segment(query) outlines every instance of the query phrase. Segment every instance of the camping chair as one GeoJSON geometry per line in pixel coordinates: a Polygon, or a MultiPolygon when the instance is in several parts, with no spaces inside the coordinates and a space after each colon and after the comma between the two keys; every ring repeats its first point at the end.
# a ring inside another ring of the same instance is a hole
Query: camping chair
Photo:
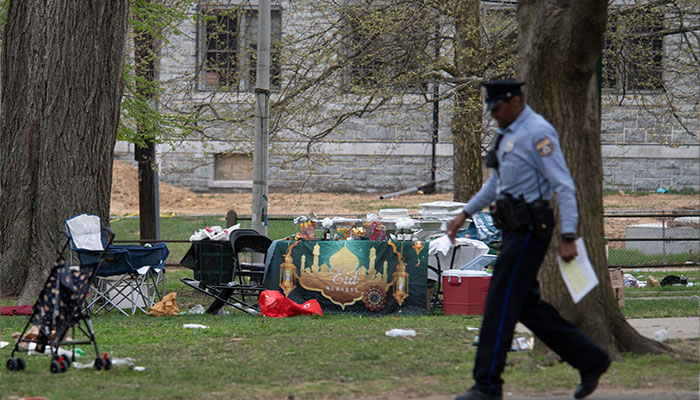
{"type": "MultiPolygon", "coordinates": [[[[111,369],[112,363],[107,354],[100,355],[88,308],[86,307],[87,297],[97,269],[99,269],[105,258],[106,252],[97,255],[95,263],[85,263],[78,266],[70,266],[66,264],[64,255],[70,241],[69,236],[59,252],[43,288],[40,292],[24,329],[18,338],[5,367],[9,372],[26,370],[26,363],[22,357],[15,357],[15,353],[22,353],[29,349],[44,354],[48,349],[51,354],[50,369],[51,373],[66,372],[75,357],[77,345],[90,344],[94,346],[95,354],[94,369],[111,369]],[[86,336],[87,340],[76,340],[76,328],[86,336]],[[70,329],[73,339],[67,338],[70,329]],[[64,347],[72,347],[71,351],[64,349],[64,347]]],[[[108,247],[114,235],[109,231],[108,247]]]]}
{"type": "Polygon", "coordinates": [[[169,251],[163,242],[148,246],[107,244],[105,233],[106,229],[97,215],[80,214],[67,220],[66,225],[72,244],[71,250],[77,254],[80,265],[93,263],[97,261],[102,251],[106,251],[105,259],[96,273],[97,280],[91,287],[92,301],[88,304],[88,308],[99,307],[92,312],[107,311],[115,308],[124,314],[129,315],[123,308],[131,309],[131,316],[138,310],[144,311],[162,297],[164,289],[164,267],[169,251]]]}
{"type": "MultiPolygon", "coordinates": [[[[252,229],[238,229],[229,233],[233,264],[230,275],[226,275],[223,281],[212,283],[211,281],[199,280],[186,277],[181,278],[182,282],[198,291],[214,298],[214,301],[205,312],[215,314],[226,304],[249,314],[258,314],[259,310],[257,304],[250,304],[248,297],[257,298],[262,290],[262,279],[264,274],[267,251],[272,243],[270,239],[252,229]]],[[[199,265],[199,277],[212,276],[206,272],[207,265],[199,265]]],[[[219,274],[220,268],[216,268],[213,275],[219,274]]]]}

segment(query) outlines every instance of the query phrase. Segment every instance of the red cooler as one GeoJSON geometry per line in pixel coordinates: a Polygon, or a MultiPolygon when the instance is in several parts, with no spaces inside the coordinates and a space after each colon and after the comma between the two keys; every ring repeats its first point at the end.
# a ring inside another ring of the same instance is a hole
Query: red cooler
{"type": "Polygon", "coordinates": [[[442,272],[443,299],[444,315],[479,315],[483,314],[489,285],[491,278],[490,274],[482,271],[460,270],[453,269],[442,272]]]}

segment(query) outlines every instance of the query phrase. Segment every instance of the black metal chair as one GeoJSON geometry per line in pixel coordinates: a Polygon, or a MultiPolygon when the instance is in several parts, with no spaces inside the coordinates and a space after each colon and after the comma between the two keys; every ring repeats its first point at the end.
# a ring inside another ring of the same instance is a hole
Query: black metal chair
{"type": "Polygon", "coordinates": [[[264,275],[267,251],[272,242],[269,238],[256,232],[252,229],[239,229],[229,233],[232,263],[231,274],[219,274],[220,268],[216,268],[215,274],[208,274],[206,265],[199,265],[200,276],[220,276],[223,280],[215,282],[186,278],[181,278],[182,282],[198,291],[214,298],[213,302],[205,312],[215,314],[225,305],[229,305],[241,311],[251,314],[259,314],[259,308],[257,304],[253,304],[249,298],[257,298],[263,289],[262,284],[262,279],[264,275]]]}

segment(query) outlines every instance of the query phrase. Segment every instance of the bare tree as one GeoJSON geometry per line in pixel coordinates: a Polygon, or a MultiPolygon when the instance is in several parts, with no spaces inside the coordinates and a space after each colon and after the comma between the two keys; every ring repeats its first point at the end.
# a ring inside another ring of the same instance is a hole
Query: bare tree
{"type": "MultiPolygon", "coordinates": [[[[379,167],[403,139],[397,126],[424,126],[426,143],[430,137],[432,103],[440,101],[442,109],[453,109],[453,120],[441,120],[441,127],[451,126],[453,138],[438,138],[455,142],[455,164],[452,176],[442,175],[438,180],[453,180],[458,199],[463,199],[481,186],[482,118],[483,114],[478,87],[485,71],[498,77],[512,74],[514,57],[502,43],[515,43],[515,25],[508,22],[513,16],[512,8],[484,9],[478,0],[423,1],[407,0],[348,2],[299,0],[286,4],[284,34],[275,39],[275,18],[273,14],[273,80],[271,102],[271,143],[273,154],[287,154],[283,164],[295,166],[295,171],[310,177],[332,157],[318,149],[326,143],[342,141],[348,125],[360,120],[379,122],[387,130],[385,152],[378,151],[374,163],[379,167]],[[480,12],[489,20],[485,26],[480,25],[480,12]],[[297,23],[312,15],[314,24],[297,23]],[[433,85],[440,86],[439,97],[434,96],[433,85]]],[[[232,21],[247,27],[248,21],[255,19],[255,9],[246,3],[222,7],[220,3],[202,2],[193,17],[200,39],[200,55],[194,74],[170,80],[162,100],[163,109],[174,109],[197,118],[194,135],[187,136],[187,140],[200,141],[203,148],[211,141],[228,142],[230,154],[251,153],[252,96],[247,95],[254,49],[245,43],[252,43],[255,32],[246,28],[233,32],[230,27],[232,21]],[[233,37],[240,42],[236,51],[227,52],[225,42],[233,37]]]]}
{"type": "Polygon", "coordinates": [[[9,1],[2,53],[2,120],[0,136],[1,171],[0,214],[0,287],[2,296],[20,296],[19,302],[27,305],[38,292],[43,284],[62,238],[59,232],[65,219],[77,213],[95,213],[107,222],[109,214],[113,149],[118,125],[128,7],[128,0],[100,1],[59,0],[51,2],[31,1],[9,1]]]}
{"type": "MultiPolygon", "coordinates": [[[[465,202],[475,194],[483,184],[482,161],[482,120],[483,110],[478,81],[468,81],[459,85],[455,90],[456,94],[455,98],[451,125],[453,137],[454,166],[453,170],[454,192],[454,200],[465,202]]],[[[480,37],[481,33],[480,24],[480,0],[475,0],[455,1],[453,10],[455,31],[454,50],[454,69],[456,77],[482,76],[484,64],[480,60],[480,37]]]]}

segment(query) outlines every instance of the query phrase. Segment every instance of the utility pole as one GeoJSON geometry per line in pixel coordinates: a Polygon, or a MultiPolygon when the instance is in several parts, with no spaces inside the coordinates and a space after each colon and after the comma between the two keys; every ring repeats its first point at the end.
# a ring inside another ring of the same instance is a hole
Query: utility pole
{"type": "Polygon", "coordinates": [[[259,234],[267,235],[268,192],[269,123],[270,65],[271,21],[271,9],[270,0],[260,0],[258,12],[257,53],[256,78],[255,92],[256,98],[255,121],[254,157],[252,205],[252,226],[259,234]]]}

